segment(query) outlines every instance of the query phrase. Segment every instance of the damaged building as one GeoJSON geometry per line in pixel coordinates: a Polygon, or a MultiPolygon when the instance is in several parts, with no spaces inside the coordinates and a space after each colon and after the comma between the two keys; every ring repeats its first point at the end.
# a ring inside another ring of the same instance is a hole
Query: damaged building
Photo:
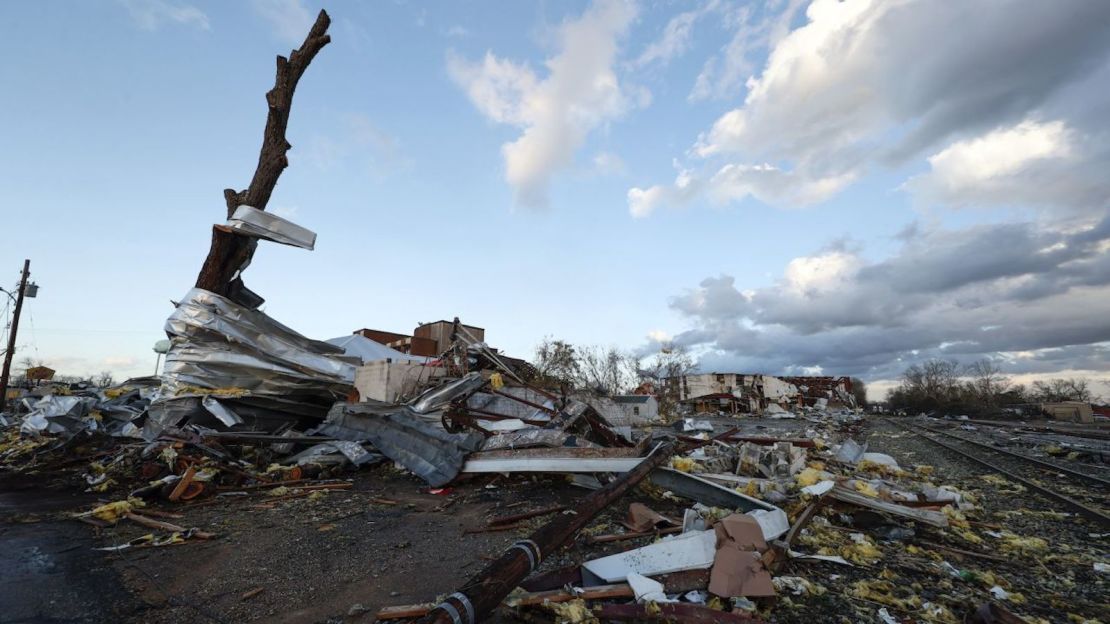
{"type": "Polygon", "coordinates": [[[695,413],[754,414],[801,409],[853,409],[857,407],[852,392],[852,382],[849,377],[815,376],[776,376],[760,374],[721,373],[717,372],[670,377],[665,380],[664,390],[679,407],[680,411],[695,413]]]}

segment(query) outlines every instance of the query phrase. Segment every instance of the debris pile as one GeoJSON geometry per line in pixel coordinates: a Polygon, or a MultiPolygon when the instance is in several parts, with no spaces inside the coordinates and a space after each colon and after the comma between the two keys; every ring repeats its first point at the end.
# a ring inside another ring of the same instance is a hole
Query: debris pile
{"type": "MultiPolygon", "coordinates": [[[[404,368],[416,374],[393,401],[359,396],[354,346],[310,340],[258,310],[263,301],[241,278],[260,240],[313,250],[315,233],[263,210],[286,161],[284,131],[295,86],[311,59],[327,42],[328,16],[322,12],[304,44],[279,63],[259,168],[247,191],[226,191],[228,220],[214,226],[212,247],[196,284],[176,305],[164,327],[171,342],[163,374],[97,390],[37,392],[0,417],[0,468],[34,476],[60,474],[100,500],[70,517],[101,529],[132,524],[143,534],[102,547],[111,553],[220,540],[221,531],[187,521],[185,511],[227,507],[229,514],[286,509],[285,502],[304,499],[337,509],[328,492],[350,492],[392,470],[404,473],[411,488],[446,501],[422,512],[440,513],[457,503],[494,500],[488,489],[564,496],[488,518],[487,526],[462,530],[461,536],[494,533],[517,538],[455,591],[426,587],[428,603],[350,609],[351,616],[475,624],[498,612],[505,620],[577,622],[618,621],[740,622],[775,621],[990,622],[1039,621],[1076,610],[1105,614],[1105,549],[1058,546],[1037,531],[1073,517],[1054,509],[1027,509],[1023,496],[1029,489],[1067,505],[1086,522],[1101,523],[1090,539],[1106,540],[1106,480],[1088,475],[1103,491],[1073,490],[1003,468],[933,437],[936,423],[916,422],[915,445],[934,443],[976,463],[976,471],[963,475],[911,461],[921,446],[908,446],[895,455],[867,449],[877,439],[890,451],[911,434],[859,413],[848,378],[721,374],[683,376],[669,381],[680,390],[673,422],[658,422],[647,398],[617,400],[534,384],[530,364],[508,361],[454,319],[448,348],[429,360],[405,359],[404,368]],[[1025,587],[1037,587],[1043,600],[1035,602],[1025,587]],[[1031,585],[1028,575],[1049,577],[1031,585]]],[[[1105,459],[1105,445],[1056,435],[1035,451],[1067,461],[1105,459]]],[[[1081,472],[1005,450],[1011,460],[1057,476],[1081,472]]],[[[374,496],[368,501],[405,517],[398,500],[374,496]]],[[[320,533],[367,509],[333,514],[320,533]]],[[[998,445],[962,439],[988,453],[998,445]]],[[[259,595],[258,588],[240,593],[243,600],[259,595]]]]}

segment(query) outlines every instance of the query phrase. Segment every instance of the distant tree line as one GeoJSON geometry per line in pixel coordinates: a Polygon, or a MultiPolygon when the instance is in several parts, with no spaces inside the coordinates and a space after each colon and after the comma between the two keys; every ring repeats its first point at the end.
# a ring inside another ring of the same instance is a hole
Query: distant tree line
{"type": "Polygon", "coordinates": [[[606,395],[628,394],[643,384],[650,383],[656,391],[661,391],[666,378],[689,374],[695,370],[695,361],[683,347],[671,344],[663,344],[659,352],[645,355],[639,355],[613,347],[590,345],[574,345],[566,341],[547,337],[536,348],[533,364],[537,371],[537,383],[554,388],[581,389],[606,395]]]}
{"type": "Polygon", "coordinates": [[[12,384],[16,387],[30,387],[35,385],[52,384],[59,384],[72,385],[81,383],[100,388],[111,387],[115,382],[114,377],[110,371],[103,371],[99,374],[82,376],[61,374],[56,374],[48,381],[28,380],[26,376],[27,370],[44,366],[49,367],[43,360],[39,360],[29,357],[23,357],[13,372],[12,384]]]}
{"type": "Polygon", "coordinates": [[[1095,400],[1087,380],[1075,378],[1058,378],[1034,382],[1029,386],[1012,383],[1011,379],[1003,374],[999,366],[991,360],[983,359],[962,367],[954,360],[932,359],[911,366],[903,373],[900,385],[889,394],[888,401],[892,409],[902,409],[912,413],[936,411],[959,411],[970,414],[993,412],[1010,405],[1063,401],[1078,401],[1089,402],[1095,400]]]}

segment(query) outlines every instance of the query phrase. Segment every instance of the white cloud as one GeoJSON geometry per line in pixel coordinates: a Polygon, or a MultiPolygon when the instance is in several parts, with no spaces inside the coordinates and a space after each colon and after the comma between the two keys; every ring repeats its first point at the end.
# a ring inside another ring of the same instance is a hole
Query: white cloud
{"type": "Polygon", "coordinates": [[[657,185],[644,189],[635,187],[630,189],[627,194],[630,214],[635,218],[643,218],[648,216],[661,206],[681,207],[700,194],[704,185],[703,181],[692,176],[690,172],[680,168],[674,184],[670,186],[657,185]]]}
{"type": "Polygon", "coordinates": [[[532,112],[526,109],[534,104],[539,82],[532,70],[526,65],[499,58],[488,51],[480,64],[470,62],[452,53],[448,54],[447,65],[448,71],[454,81],[465,89],[470,100],[483,114],[496,122],[515,125],[526,125],[532,112]]]}
{"type": "Polygon", "coordinates": [[[836,290],[849,282],[864,264],[857,255],[841,251],[830,251],[818,255],[795,258],[788,263],[783,274],[783,282],[786,289],[797,296],[806,296],[811,294],[826,293],[836,290]]]}
{"type": "MultiPolygon", "coordinates": [[[[1001,162],[1062,160],[1062,151],[1037,155],[1038,144],[1056,141],[1049,149],[1070,147],[1088,163],[1110,163],[1110,142],[1100,120],[1108,103],[1106,88],[1091,81],[1082,97],[1075,93],[1082,79],[1106,64],[1110,43],[1105,26],[1110,20],[1110,3],[1045,3],[1034,0],[1000,0],[985,6],[966,3],[905,0],[899,2],[815,0],[806,9],[806,23],[790,31],[790,5],[777,17],[751,18],[751,12],[741,12],[733,43],[737,49],[722,56],[742,65],[752,47],[765,39],[770,47],[763,70],[748,79],[743,104],[721,115],[694,143],[689,157],[707,161],[693,176],[713,179],[708,171],[729,172],[735,193],[718,193],[716,197],[779,196],[787,205],[819,201],[837,192],[875,166],[900,165],[934,147],[948,143],[952,149],[936,151],[934,166],[955,168],[961,155],[1020,143],[1024,155],[1007,154],[1001,162]],[[782,193],[778,181],[785,171],[804,192],[782,193]],[[1061,126],[1035,119],[1057,119],[1061,126]],[[774,163],[773,170],[758,163],[774,163]],[[1083,119],[1082,133],[1075,120],[1083,119]]],[[[1105,206],[1105,184],[1093,165],[1048,186],[1022,203],[1018,192],[1005,198],[1019,203],[1066,204],[1094,203],[1094,211],[1105,206]]],[[[702,75],[693,95],[704,98],[714,93],[710,79],[702,75]]],[[[977,163],[978,171],[961,172],[961,176],[990,173],[977,163]]],[[[712,69],[724,61],[711,59],[706,69],[712,69]]]]}
{"type": "Polygon", "coordinates": [[[689,48],[694,25],[697,20],[718,8],[720,0],[710,0],[702,6],[694,10],[683,12],[670,19],[665,26],[659,38],[648,45],[634,63],[639,66],[644,66],[654,63],[665,65],[675,58],[685,53],[689,48]]]}
{"type": "Polygon", "coordinates": [[[673,186],[656,185],[645,189],[634,187],[628,191],[629,210],[633,217],[646,217],[662,206],[680,208],[703,195],[718,205],[739,202],[750,196],[769,205],[788,207],[807,206],[825,200],[852,182],[858,173],[850,171],[824,178],[811,178],[794,171],[785,171],[767,163],[756,165],[729,163],[705,180],[692,170],[681,170],[673,186]]]}
{"type": "Polygon", "coordinates": [[[479,64],[448,54],[448,70],[453,80],[463,88],[474,105],[492,121],[519,126],[523,132],[517,139],[502,146],[506,180],[514,188],[517,204],[532,207],[546,207],[549,184],[554,173],[569,167],[576,152],[592,130],[622,116],[627,110],[642,103],[645,94],[621,85],[614,68],[618,50],[618,41],[626,32],[636,13],[634,6],[625,0],[596,0],[580,18],[564,22],[557,30],[558,53],[546,60],[547,76],[541,80],[526,65],[499,58],[489,51],[479,64]]]}
{"type": "Polygon", "coordinates": [[[906,237],[897,253],[881,261],[867,261],[856,249],[830,249],[791,260],[772,285],[744,291],[731,275],[710,277],[670,301],[671,308],[693,319],[694,327],[675,336],[677,343],[709,352],[712,362],[745,370],[780,371],[792,366],[820,366],[837,374],[863,375],[873,379],[891,379],[912,362],[935,356],[969,361],[983,357],[1005,358],[1009,372],[1050,372],[1069,367],[1110,371],[1110,272],[1110,217],[1073,229],[1042,222],[985,225],[959,230],[922,227],[906,237]]]}
{"type": "Polygon", "coordinates": [[[695,84],[688,98],[692,102],[713,98],[725,98],[739,96],[745,80],[749,78],[754,68],[753,58],[760,49],[772,47],[789,32],[790,25],[797,13],[808,0],[788,0],[777,14],[774,9],[781,6],[782,2],[772,2],[763,7],[765,14],[757,15],[755,6],[750,4],[736,7],[724,12],[724,25],[734,32],[727,44],[716,54],[707,59],[696,79],[695,84]]]}
{"type": "Polygon", "coordinates": [[[784,171],[770,164],[750,165],[731,163],[723,166],[708,182],[709,196],[718,203],[736,202],[751,196],[769,205],[784,206],[805,206],[823,201],[849,184],[856,176],[855,172],[848,171],[822,178],[799,175],[797,171],[784,171]]]}
{"type": "Polygon", "coordinates": [[[625,162],[616,154],[609,152],[600,152],[594,156],[593,161],[594,168],[599,174],[606,175],[623,175],[627,170],[625,162]]]}
{"type": "Polygon", "coordinates": [[[1068,130],[1062,121],[1043,123],[1025,121],[1011,128],[996,130],[980,137],[955,143],[928,158],[934,174],[949,187],[973,186],[993,178],[1016,175],[1027,165],[1040,159],[1067,157],[1070,153],[1068,130]]]}
{"type": "Polygon", "coordinates": [[[921,199],[951,206],[1025,205],[1046,207],[1078,214],[1104,212],[1110,200],[1110,182],[1104,173],[1110,165],[1110,155],[1100,139],[1078,132],[1062,120],[1043,122],[1026,120],[1012,126],[994,129],[979,136],[953,143],[928,158],[930,170],[907,181],[902,187],[921,199]]]}
{"type": "Polygon", "coordinates": [[[132,18],[139,27],[145,30],[156,30],[164,24],[171,23],[195,27],[205,30],[211,30],[208,15],[193,5],[182,3],[173,3],[166,0],[120,0],[121,4],[127,9],[132,18]]]}
{"type": "Polygon", "coordinates": [[[252,5],[255,11],[270,24],[276,37],[282,41],[293,46],[299,46],[304,40],[315,20],[314,15],[298,0],[252,0],[252,5]]]}

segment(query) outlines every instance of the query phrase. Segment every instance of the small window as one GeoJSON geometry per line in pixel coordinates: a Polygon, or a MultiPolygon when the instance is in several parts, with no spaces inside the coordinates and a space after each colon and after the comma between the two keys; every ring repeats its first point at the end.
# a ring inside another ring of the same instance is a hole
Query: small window
{"type": "Polygon", "coordinates": [[[635,416],[639,416],[640,414],[640,409],[638,406],[634,406],[633,409],[633,413],[635,416]]]}

